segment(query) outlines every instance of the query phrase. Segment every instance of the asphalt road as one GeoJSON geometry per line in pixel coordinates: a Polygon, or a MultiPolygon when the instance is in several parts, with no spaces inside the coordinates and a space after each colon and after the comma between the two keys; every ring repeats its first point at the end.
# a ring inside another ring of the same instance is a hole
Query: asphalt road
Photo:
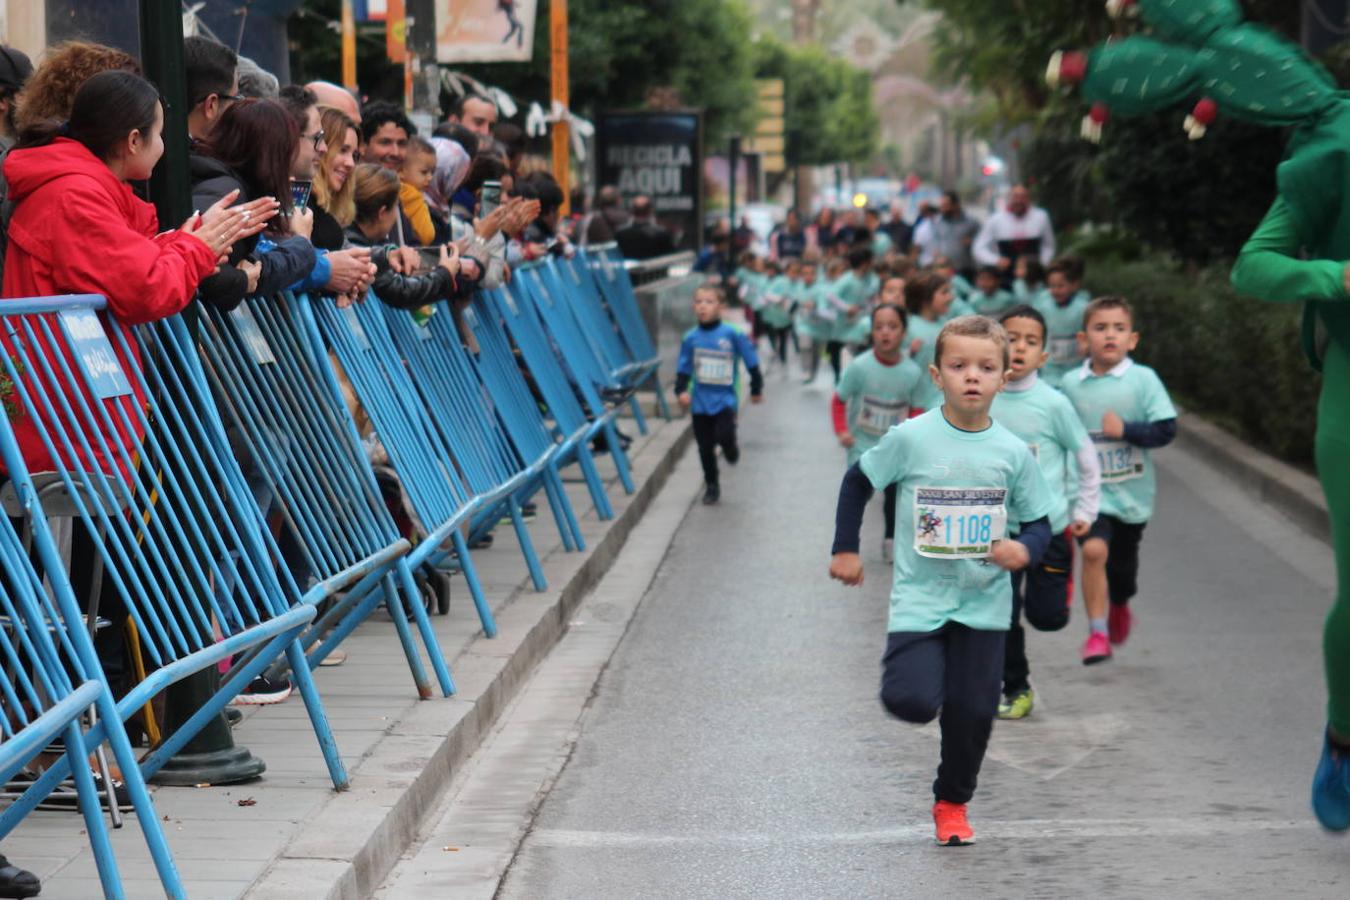
{"type": "Polygon", "coordinates": [[[1113,662],[1088,669],[1077,662],[1086,624],[1079,606],[1066,632],[1029,637],[1037,710],[1027,721],[997,724],[971,815],[980,843],[970,848],[938,848],[932,844],[930,787],[937,758],[936,725],[917,729],[889,719],[876,700],[889,571],[880,561],[880,498],[868,512],[866,587],[850,591],[826,579],[834,500],[844,461],[829,429],[827,373],[811,388],[772,372],[765,403],[742,416],[743,462],[723,476],[723,504],[693,507],[678,530],[647,597],[596,689],[570,760],[540,807],[498,893],[505,898],[1142,896],[1350,897],[1350,842],[1323,834],[1310,817],[1307,795],[1323,720],[1319,629],[1334,583],[1329,550],[1181,450],[1160,453],[1160,508],[1146,535],[1135,633],[1113,662]]]}

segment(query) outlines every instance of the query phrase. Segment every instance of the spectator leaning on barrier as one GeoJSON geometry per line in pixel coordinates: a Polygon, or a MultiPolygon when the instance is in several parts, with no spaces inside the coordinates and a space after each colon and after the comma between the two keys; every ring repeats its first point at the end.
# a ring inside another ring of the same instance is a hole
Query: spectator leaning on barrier
{"type": "Polygon", "coordinates": [[[343,112],[333,107],[322,111],[321,122],[324,133],[325,151],[319,161],[316,174],[313,178],[311,208],[314,215],[314,225],[310,240],[316,247],[330,251],[341,249],[345,242],[344,230],[354,219],[353,191],[355,186],[351,176],[358,162],[359,137],[355,123],[343,112]]]}
{"type": "Polygon", "coordinates": [[[190,139],[195,142],[206,138],[216,122],[230,105],[241,98],[239,91],[238,58],[234,51],[216,41],[195,35],[184,39],[184,60],[188,101],[188,131],[190,139]]]}
{"type": "Polygon", "coordinates": [[[274,247],[259,253],[257,237],[246,238],[231,247],[227,263],[201,285],[201,299],[223,309],[233,309],[247,296],[257,294],[269,296],[300,282],[312,271],[317,257],[309,238],[314,216],[308,210],[291,208],[290,174],[298,140],[298,130],[287,108],[274,100],[242,100],[228,107],[214,126],[207,141],[199,143],[199,151],[189,159],[195,207],[206,208],[233,191],[242,199],[275,198],[284,214],[273,221],[267,237],[274,247]]]}
{"type": "Polygon", "coordinates": [[[471,157],[464,147],[457,142],[443,137],[432,137],[430,141],[435,154],[435,165],[432,180],[425,193],[426,198],[436,232],[435,242],[440,243],[453,239],[451,228],[453,200],[468,174],[471,163],[471,157]]]}
{"type": "MultiPolygon", "coordinates": [[[[417,132],[403,110],[391,103],[378,101],[367,106],[363,112],[361,156],[364,162],[379,165],[397,174],[401,171],[405,159],[410,138],[417,132]]],[[[412,227],[400,210],[388,239],[401,246],[409,242],[404,238],[412,235],[412,227]]]]}
{"type": "MultiPolygon", "coordinates": [[[[367,250],[355,248],[342,249],[342,235],[339,231],[337,247],[324,247],[315,242],[311,223],[310,241],[315,247],[316,261],[309,275],[291,288],[300,292],[321,291],[351,298],[364,291],[375,274],[367,250]]],[[[299,132],[290,171],[291,180],[314,184],[317,162],[328,151],[315,95],[307,89],[293,84],[280,91],[280,102],[288,111],[299,132]]],[[[270,246],[260,246],[264,253],[272,250],[270,246]]],[[[308,212],[317,219],[318,213],[312,208],[308,212]]],[[[318,205],[311,201],[310,208],[318,205]]]]}
{"type": "Polygon", "coordinates": [[[377,165],[363,163],[357,167],[354,176],[355,219],[347,231],[348,240],[352,245],[370,248],[377,271],[372,288],[378,299],[391,306],[404,309],[416,309],[439,300],[452,298],[458,291],[456,277],[461,269],[457,245],[442,245],[438,265],[425,274],[403,274],[395,271],[390,261],[390,255],[399,248],[387,244],[387,237],[398,214],[400,183],[396,173],[377,165]]]}

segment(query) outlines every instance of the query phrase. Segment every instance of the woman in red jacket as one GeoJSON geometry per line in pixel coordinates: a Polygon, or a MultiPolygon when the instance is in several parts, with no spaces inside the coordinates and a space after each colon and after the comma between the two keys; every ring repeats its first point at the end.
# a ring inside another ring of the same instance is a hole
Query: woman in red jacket
{"type": "MultiPolygon", "coordinates": [[[[229,195],[176,230],[159,233],[155,207],[135,197],[128,183],[147,179],[162,154],[163,110],[156,87],[138,76],[121,70],[91,76],[77,92],[68,123],[47,122],[26,130],[3,164],[11,201],[16,204],[9,224],[2,296],[12,298],[70,294],[99,294],[107,297],[109,314],[104,325],[121,329],[178,314],[195,296],[199,281],[214,271],[218,260],[237,239],[259,232],[278,207],[271,197],[229,209],[235,195],[229,195]]],[[[54,468],[32,423],[25,415],[13,424],[26,460],[34,471],[54,468]]]]}

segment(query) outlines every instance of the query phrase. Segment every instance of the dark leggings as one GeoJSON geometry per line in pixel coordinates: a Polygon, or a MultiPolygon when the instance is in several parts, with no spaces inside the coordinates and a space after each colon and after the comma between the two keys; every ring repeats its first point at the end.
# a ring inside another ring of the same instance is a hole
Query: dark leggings
{"type": "Polygon", "coordinates": [[[770,341],[779,362],[783,364],[787,363],[787,350],[789,337],[791,334],[791,326],[768,328],[770,341]]]}
{"type": "Polygon", "coordinates": [[[734,410],[727,409],[713,415],[695,414],[691,416],[701,464],[703,469],[706,485],[719,486],[719,473],[716,452],[717,447],[721,447],[727,462],[734,465],[739,459],[736,430],[736,414],[734,410]]]}
{"type": "Polygon", "coordinates": [[[829,356],[831,367],[833,371],[835,383],[837,384],[841,377],[842,371],[842,356],[845,345],[842,341],[831,340],[827,344],[827,352],[829,356]]]}
{"type": "Polygon", "coordinates": [[[898,485],[892,482],[884,491],[883,507],[885,524],[885,539],[894,539],[895,527],[898,485]]]}

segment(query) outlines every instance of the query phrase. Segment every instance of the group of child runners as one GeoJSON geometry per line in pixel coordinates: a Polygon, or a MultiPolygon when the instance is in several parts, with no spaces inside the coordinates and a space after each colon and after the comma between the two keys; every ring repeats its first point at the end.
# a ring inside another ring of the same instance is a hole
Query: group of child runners
{"type": "Polygon", "coordinates": [[[859,537],[864,510],[875,491],[883,491],[883,559],[894,566],[880,700],[893,716],[920,724],[939,717],[942,737],[933,811],[937,843],[951,846],[975,841],[966,814],[995,718],[1024,719],[1035,707],[1021,618],[1042,632],[1065,628],[1073,603],[1075,546],[1081,549],[1081,583],[1088,628],[1081,655],[1083,664],[1105,663],[1130,635],[1141,537],[1154,508],[1155,478],[1150,451],[1168,444],[1176,434],[1176,412],[1157,373],[1129,357],[1139,339],[1127,299],[1089,296],[1083,289],[1084,263],[1064,256],[1043,270],[1035,259],[1020,259],[1011,273],[983,268],[967,281],[942,259],[924,270],[894,255],[875,262],[870,249],[855,246],[820,265],[800,259],[777,263],[747,255],[730,284],[704,284],[695,294],[696,327],[683,339],[675,393],[691,412],[710,505],[720,498],[716,449],[735,464],[739,361],[750,372],[752,400],[759,402],[764,386],[756,346],[767,337],[773,357],[785,368],[789,344],[797,345],[810,384],[825,354],[835,375],[830,418],[848,465],[839,494],[830,576],[852,586],[864,581],[859,537]],[[729,296],[752,311],[750,334],[721,320],[729,296]]]}

